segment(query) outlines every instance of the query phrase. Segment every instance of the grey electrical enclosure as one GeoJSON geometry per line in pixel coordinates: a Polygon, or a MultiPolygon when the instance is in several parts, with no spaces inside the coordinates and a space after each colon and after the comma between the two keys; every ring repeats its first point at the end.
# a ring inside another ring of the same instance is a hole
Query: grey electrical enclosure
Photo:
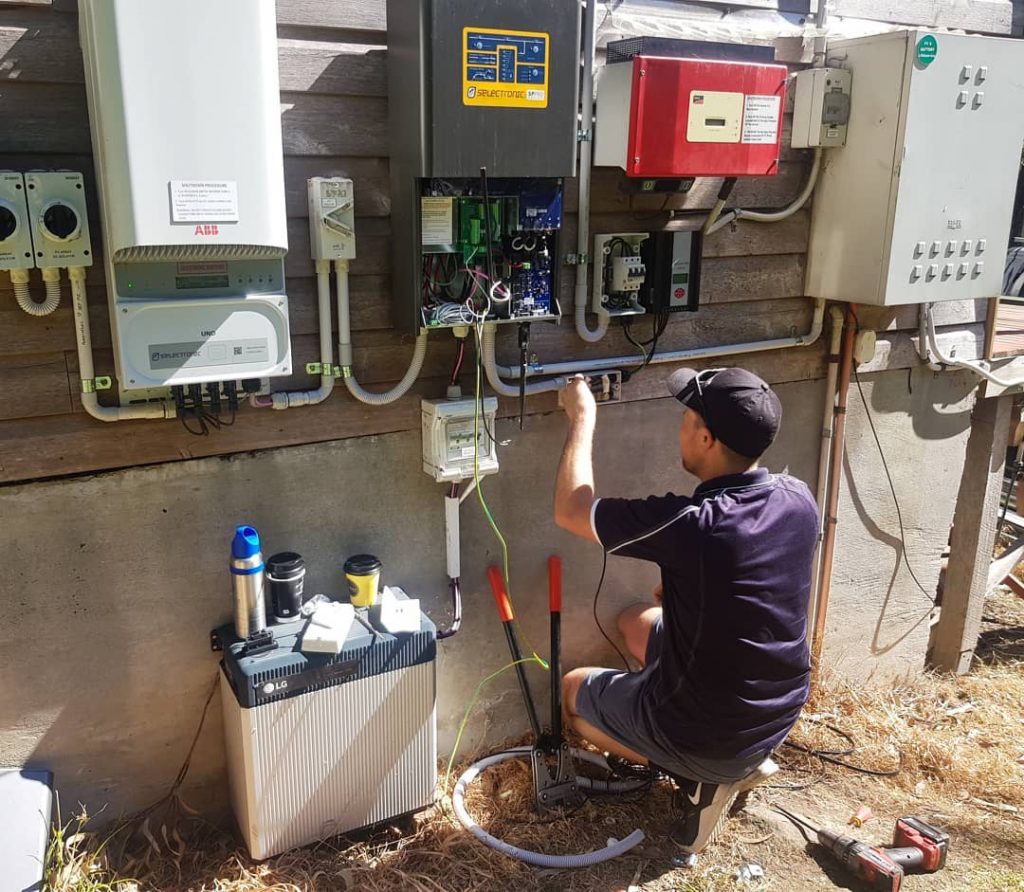
{"type": "Polygon", "coordinates": [[[428,191],[426,180],[480,181],[482,167],[493,180],[553,179],[574,176],[577,155],[581,11],[580,0],[387,0],[389,97],[395,301],[398,327],[412,332],[424,324],[419,311],[422,285],[420,200],[428,191]]]}
{"type": "Polygon", "coordinates": [[[581,5],[575,0],[387,0],[390,122],[393,158],[397,158],[407,174],[418,177],[477,177],[482,166],[494,177],[572,177],[576,158],[581,5]]]}

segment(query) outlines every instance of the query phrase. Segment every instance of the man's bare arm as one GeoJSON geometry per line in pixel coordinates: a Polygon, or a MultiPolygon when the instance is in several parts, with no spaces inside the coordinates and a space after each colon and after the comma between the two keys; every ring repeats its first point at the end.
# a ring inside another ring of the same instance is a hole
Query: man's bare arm
{"type": "Polygon", "coordinates": [[[591,523],[591,512],[595,499],[592,448],[596,417],[596,405],[589,387],[583,378],[577,376],[569,381],[563,396],[563,403],[570,425],[557,475],[554,511],[556,524],[582,538],[598,542],[591,523]]]}

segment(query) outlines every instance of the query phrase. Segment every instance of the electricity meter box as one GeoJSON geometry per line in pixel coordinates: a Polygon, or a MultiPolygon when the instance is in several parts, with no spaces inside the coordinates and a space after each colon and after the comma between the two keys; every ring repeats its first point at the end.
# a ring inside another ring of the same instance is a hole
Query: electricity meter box
{"type": "Polygon", "coordinates": [[[846,146],[827,154],[816,190],[808,261],[808,294],[834,300],[890,305],[992,297],[1000,293],[1024,131],[1024,44],[1017,40],[910,30],[829,44],[828,64],[848,69],[854,77],[846,146]]]}
{"type": "Polygon", "coordinates": [[[528,0],[387,0],[394,287],[398,327],[408,330],[467,323],[457,308],[466,304],[493,321],[528,321],[557,318],[557,239],[562,219],[563,177],[574,176],[577,152],[581,4],[574,2],[536,4],[528,0]],[[491,278],[503,282],[490,301],[491,278]]]}
{"type": "Polygon", "coordinates": [[[621,168],[631,177],[658,178],[709,176],[733,177],[777,174],[788,71],[786,66],[753,61],[728,61],[718,58],[680,58],[640,53],[606,66],[598,79],[594,164],[621,168]]]}
{"type": "Polygon", "coordinates": [[[290,344],[283,261],[287,250],[275,8],[274,0],[179,0],[173,3],[139,3],[135,0],[80,0],[79,9],[87,92],[107,260],[107,277],[117,373],[123,391],[291,374],[290,344]]]}

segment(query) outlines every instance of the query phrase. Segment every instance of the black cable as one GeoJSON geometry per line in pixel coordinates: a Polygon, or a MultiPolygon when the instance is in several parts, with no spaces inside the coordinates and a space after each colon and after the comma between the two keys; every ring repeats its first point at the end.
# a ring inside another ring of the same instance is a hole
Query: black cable
{"type": "Polygon", "coordinates": [[[873,419],[871,409],[865,397],[857,369],[854,365],[853,374],[872,434],[881,459],[896,510],[902,548],[902,560],[916,585],[934,607],[937,599],[937,593],[930,594],[918,578],[910,564],[907,554],[907,546],[904,525],[899,501],[888,465],[873,419]]]}
{"type": "Polygon", "coordinates": [[[188,411],[187,409],[179,413],[179,419],[187,432],[195,436],[206,436],[209,432],[201,418],[199,418],[200,428],[196,430],[189,426],[186,417],[188,411]]]}
{"type": "Polygon", "coordinates": [[[600,577],[593,600],[592,610],[594,621],[605,640],[609,643],[616,652],[622,661],[627,673],[632,671],[626,658],[618,647],[605,631],[598,616],[597,608],[599,596],[603,586],[607,568],[607,560],[608,554],[607,550],[603,550],[603,559],[600,577]]]}
{"type": "Polygon", "coordinates": [[[857,748],[856,742],[850,734],[830,723],[818,720],[816,722],[841,737],[848,742],[849,746],[843,749],[835,750],[810,748],[789,740],[784,740],[783,745],[795,750],[829,763],[866,775],[880,777],[893,777],[899,774],[902,768],[902,753],[900,754],[897,768],[890,770],[877,770],[851,764],[837,757],[855,755],[857,748]]]}

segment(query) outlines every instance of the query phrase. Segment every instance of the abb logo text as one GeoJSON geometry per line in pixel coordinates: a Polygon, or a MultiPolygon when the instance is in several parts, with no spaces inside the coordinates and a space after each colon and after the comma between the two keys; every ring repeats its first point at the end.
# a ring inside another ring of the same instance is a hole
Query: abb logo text
{"type": "Polygon", "coordinates": [[[201,236],[214,237],[219,236],[219,227],[215,224],[204,224],[195,226],[194,235],[197,236],[201,236]]]}

